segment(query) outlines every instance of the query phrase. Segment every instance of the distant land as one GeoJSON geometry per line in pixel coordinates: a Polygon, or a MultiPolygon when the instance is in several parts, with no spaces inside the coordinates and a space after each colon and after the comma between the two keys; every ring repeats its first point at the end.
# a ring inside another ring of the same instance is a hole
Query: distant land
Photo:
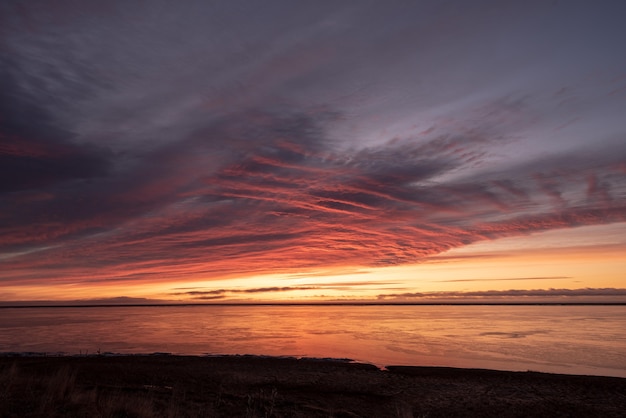
{"type": "Polygon", "coordinates": [[[360,302],[354,301],[349,302],[343,301],[297,302],[226,302],[198,303],[162,301],[134,299],[126,301],[111,300],[81,301],[16,301],[0,302],[0,309],[5,308],[62,308],[77,307],[84,308],[107,307],[179,307],[202,306],[228,306],[232,307],[239,306],[626,306],[626,302],[599,302],[589,301],[577,302],[573,301],[567,302],[556,302],[552,301],[538,302],[511,301],[505,302],[453,301],[431,302],[393,302],[387,301],[383,302],[369,301],[360,302]]]}

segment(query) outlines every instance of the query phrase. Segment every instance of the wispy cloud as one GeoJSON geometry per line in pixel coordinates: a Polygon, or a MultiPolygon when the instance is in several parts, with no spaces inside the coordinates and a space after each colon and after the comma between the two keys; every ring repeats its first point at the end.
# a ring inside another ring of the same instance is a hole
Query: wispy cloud
{"type": "MultiPolygon", "coordinates": [[[[395,8],[376,2],[367,5],[234,2],[217,6],[189,0],[184,7],[163,2],[149,10],[119,1],[105,7],[89,1],[71,5],[63,1],[56,9],[42,4],[0,5],[0,281],[6,285],[82,283],[96,286],[206,280],[267,274],[294,277],[321,271],[348,272],[424,262],[428,257],[476,242],[557,229],[626,221],[626,146],[622,121],[626,97],[620,94],[624,65],[619,40],[624,27],[614,6],[593,10],[597,25],[587,24],[591,15],[568,4],[490,4],[491,15],[460,1],[453,9],[433,1],[395,8]]],[[[199,297],[222,297],[227,291],[195,295],[199,297]]]]}
{"type": "Polygon", "coordinates": [[[183,292],[170,293],[176,296],[190,296],[194,297],[212,295],[222,295],[235,293],[268,293],[292,291],[303,290],[312,290],[319,289],[319,287],[303,286],[299,286],[295,287],[272,287],[258,288],[236,289],[226,289],[204,290],[191,290],[183,292]]]}
{"type": "MultiPolygon", "coordinates": [[[[53,186],[39,188],[52,196],[44,200],[19,204],[4,216],[8,222],[2,230],[4,251],[19,251],[41,241],[58,246],[47,251],[5,260],[6,271],[30,271],[29,277],[50,277],[56,266],[66,266],[58,279],[84,276],[143,280],[156,277],[181,278],[190,274],[220,275],[276,272],[335,266],[381,266],[420,262],[423,258],[478,241],[560,228],[625,221],[626,203],[621,196],[621,177],[611,169],[619,155],[614,148],[607,152],[591,166],[581,167],[580,161],[550,160],[544,165],[485,174],[473,180],[438,181],[434,179],[472,163],[493,143],[488,137],[437,137],[429,141],[402,140],[354,152],[337,150],[325,137],[326,115],[270,114],[257,112],[254,117],[245,114],[235,125],[224,121],[217,127],[210,128],[204,135],[211,136],[235,135],[230,130],[255,137],[254,141],[231,145],[221,162],[207,171],[200,168],[188,171],[173,162],[190,156],[187,147],[152,152],[130,172],[113,174],[91,183],[67,184],[62,195],[53,186]],[[590,200],[586,181],[590,175],[603,178],[605,194],[612,190],[611,199],[590,200]],[[550,190],[535,178],[536,172],[550,174],[550,190]],[[554,202],[555,189],[570,197],[554,202]],[[157,163],[162,167],[157,176],[153,167],[157,163]],[[511,193],[518,188],[526,193],[511,193]]],[[[204,143],[195,136],[186,141],[191,145],[204,143]]]]}
{"type": "Polygon", "coordinates": [[[503,301],[501,302],[514,301],[520,302],[529,301],[567,301],[574,302],[579,299],[592,301],[596,299],[600,301],[605,301],[607,300],[624,302],[626,295],[626,289],[622,288],[593,288],[571,289],[551,289],[514,289],[498,291],[497,290],[477,291],[452,291],[430,292],[413,292],[389,294],[382,294],[378,295],[378,300],[386,301],[401,300],[412,301],[503,301]]]}

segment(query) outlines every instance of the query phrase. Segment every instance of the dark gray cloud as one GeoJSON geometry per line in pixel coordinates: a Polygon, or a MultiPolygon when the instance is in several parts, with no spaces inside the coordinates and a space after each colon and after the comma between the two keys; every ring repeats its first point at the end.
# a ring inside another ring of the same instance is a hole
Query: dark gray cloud
{"type": "Polygon", "coordinates": [[[178,292],[172,293],[172,295],[179,296],[190,296],[195,297],[200,296],[205,297],[203,296],[221,295],[243,293],[265,293],[282,292],[302,290],[312,290],[319,289],[319,287],[305,286],[298,286],[288,287],[282,286],[284,287],[270,287],[258,288],[236,289],[225,289],[203,290],[194,290],[183,292],[178,292]]]}
{"type": "MultiPolygon", "coordinates": [[[[386,282],[373,282],[336,282],[317,284],[303,284],[295,286],[279,286],[256,288],[248,288],[214,289],[208,290],[200,288],[193,288],[193,290],[188,290],[185,288],[175,288],[171,290],[185,290],[183,291],[169,293],[175,296],[188,296],[192,297],[221,295],[226,296],[230,294],[270,293],[309,290],[354,290],[354,288],[365,286],[370,287],[394,285],[400,283],[386,282]]],[[[405,289],[403,288],[396,288],[382,287],[380,289],[392,290],[405,289]]]]}
{"type": "Polygon", "coordinates": [[[214,295],[212,296],[199,296],[193,297],[193,299],[198,300],[219,300],[224,299],[227,297],[224,295],[214,295]]]}
{"type": "Polygon", "coordinates": [[[90,144],[85,145],[73,144],[73,134],[56,125],[45,109],[37,104],[36,100],[24,96],[11,76],[1,70],[0,75],[0,193],[49,188],[63,182],[88,179],[104,176],[110,168],[112,156],[107,150],[90,144]]]}
{"type": "MultiPolygon", "coordinates": [[[[550,177],[567,198],[555,206],[551,194],[534,177],[541,167],[484,174],[470,181],[466,179],[442,181],[436,179],[468,164],[468,155],[482,155],[481,149],[493,146],[493,142],[476,134],[472,137],[452,140],[439,138],[417,144],[409,138],[360,151],[338,150],[328,141],[325,126],[329,123],[326,114],[307,116],[285,111],[277,114],[256,112],[256,120],[235,123],[234,130],[255,137],[254,141],[233,142],[221,151],[194,136],[186,140],[190,147],[173,148],[169,145],[149,153],[127,171],[114,173],[96,183],[72,184],[61,194],[51,186],[37,189],[49,197],[21,201],[11,196],[17,210],[4,215],[12,217],[11,227],[5,228],[5,251],[20,251],[37,242],[61,247],[45,251],[47,258],[35,253],[4,261],[5,265],[18,267],[25,260],[43,272],[66,263],[83,274],[94,268],[107,269],[107,276],[143,280],[162,273],[178,277],[188,273],[221,274],[243,268],[247,273],[282,269],[350,265],[374,266],[420,262],[424,257],[477,241],[566,227],[624,221],[624,202],[619,193],[623,176],[614,166],[614,148],[597,159],[592,171],[560,160],[557,172],[550,177]],[[588,200],[588,178],[590,172],[603,179],[605,189],[614,199],[588,200]],[[525,194],[510,192],[511,187],[524,188],[525,194]],[[50,224],[49,217],[54,214],[59,222],[50,224]],[[206,160],[216,162],[205,167],[200,163],[206,160]],[[290,260],[288,268],[281,260],[290,260]]],[[[223,121],[216,128],[203,130],[208,137],[230,134],[231,125],[223,121]]],[[[555,170],[552,160],[543,170],[555,170]]]]}
{"type": "Polygon", "coordinates": [[[624,35],[619,2],[602,4],[526,2],[522,5],[485,0],[478,4],[427,2],[391,6],[378,2],[293,4],[289,2],[211,4],[203,1],[159,2],[149,9],[124,2],[60,2],[54,7],[44,3],[2,3],[0,12],[0,279],[10,283],[181,280],[191,276],[212,278],[254,274],[417,263],[432,255],[479,241],[561,228],[626,221],[626,150],[623,124],[625,59],[619,41],[624,35]]]}
{"type": "Polygon", "coordinates": [[[392,300],[396,299],[417,300],[435,300],[439,299],[444,300],[448,299],[467,300],[493,299],[522,301],[526,298],[532,298],[536,297],[548,299],[549,298],[563,298],[564,301],[570,298],[589,297],[593,298],[610,297],[622,297],[626,296],[626,289],[620,288],[593,288],[571,289],[515,289],[499,291],[495,290],[481,291],[453,291],[431,292],[413,292],[393,294],[384,294],[378,295],[378,300],[392,300]]]}

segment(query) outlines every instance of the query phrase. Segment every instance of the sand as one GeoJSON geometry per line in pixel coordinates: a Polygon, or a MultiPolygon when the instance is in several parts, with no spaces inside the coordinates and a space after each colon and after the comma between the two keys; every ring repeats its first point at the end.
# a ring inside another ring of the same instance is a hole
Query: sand
{"type": "Polygon", "coordinates": [[[358,417],[527,417],[531,416],[568,417],[626,417],[626,379],[610,377],[577,376],[524,372],[506,372],[472,369],[390,366],[385,371],[371,365],[319,359],[302,359],[247,356],[204,357],[159,355],[139,356],[104,356],[48,357],[0,356],[0,416],[5,417],[358,417]]]}

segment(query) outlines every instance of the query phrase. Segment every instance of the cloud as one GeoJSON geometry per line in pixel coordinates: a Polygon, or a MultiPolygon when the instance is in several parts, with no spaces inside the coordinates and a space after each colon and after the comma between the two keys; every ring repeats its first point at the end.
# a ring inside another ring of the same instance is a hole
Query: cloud
{"type": "Polygon", "coordinates": [[[212,296],[217,295],[225,297],[226,294],[249,293],[265,293],[282,292],[302,290],[314,290],[320,288],[316,286],[298,286],[296,287],[270,287],[258,288],[236,289],[226,289],[204,290],[192,290],[184,292],[176,292],[170,294],[177,296],[191,296],[196,297],[200,296],[203,298],[206,296],[212,296]]]}
{"type": "MultiPolygon", "coordinates": [[[[572,38],[554,35],[552,26],[531,34],[465,6],[461,15],[435,3],[427,14],[417,5],[398,10],[377,4],[364,6],[231,4],[214,7],[201,2],[150,9],[119,3],[104,7],[90,2],[63,7],[2,5],[0,23],[0,279],[4,284],[121,283],[203,280],[271,273],[288,275],[309,270],[350,271],[361,268],[419,263],[428,257],[478,241],[562,228],[626,221],[626,150],[622,132],[609,132],[604,126],[622,127],[621,98],[599,107],[583,90],[598,91],[596,84],[564,89],[576,95],[576,106],[562,102],[564,93],[548,99],[535,91],[562,91],[562,84],[587,77],[597,65],[608,69],[612,48],[588,48],[608,53],[594,61],[569,52],[574,40],[607,39],[607,33],[574,23],[587,19],[574,13],[559,27],[572,38]],[[528,68],[530,62],[549,62],[544,74],[528,68]],[[563,51],[563,57],[554,62],[552,50],[563,51]],[[544,141],[547,131],[555,140],[544,141]]],[[[555,18],[566,5],[547,7],[539,3],[527,6],[494,5],[501,15],[535,23],[535,10],[555,18]]],[[[601,26],[622,30],[621,22],[609,19],[601,26]]]]}
{"type": "Polygon", "coordinates": [[[24,96],[17,86],[17,81],[4,71],[0,71],[0,193],[16,192],[35,189],[49,188],[64,182],[75,180],[86,180],[106,175],[110,167],[112,155],[105,149],[92,145],[80,145],[72,142],[73,135],[54,122],[46,109],[37,104],[36,100],[24,96]]]}
{"type": "Polygon", "coordinates": [[[483,301],[498,300],[502,301],[513,300],[517,302],[522,302],[533,298],[539,301],[543,299],[550,300],[574,301],[578,298],[587,298],[590,300],[605,298],[618,298],[621,302],[626,295],[626,289],[620,288],[593,288],[571,289],[552,289],[514,289],[499,291],[495,290],[479,291],[452,291],[430,292],[413,292],[394,294],[382,294],[378,295],[378,300],[384,300],[388,301],[397,300],[450,301],[454,300],[459,301],[483,301]]]}
{"type": "Polygon", "coordinates": [[[283,279],[284,280],[300,279],[310,277],[319,277],[332,276],[334,277],[344,275],[369,274],[370,271],[362,269],[337,269],[333,270],[324,270],[305,272],[299,272],[291,275],[283,279]]]}
{"type": "Polygon", "coordinates": [[[222,289],[216,289],[218,290],[202,291],[196,291],[198,290],[182,292],[171,293],[174,295],[183,295],[196,296],[217,295],[221,295],[229,291],[222,289]]]}
{"type": "Polygon", "coordinates": [[[50,195],[44,200],[21,202],[5,194],[17,205],[3,217],[9,221],[3,229],[3,251],[18,253],[38,242],[55,245],[48,250],[5,259],[6,271],[21,272],[28,277],[50,277],[58,269],[58,281],[80,277],[138,280],[179,279],[189,275],[222,276],[258,273],[287,273],[308,268],[395,265],[420,262],[429,256],[478,241],[553,229],[625,221],[626,203],[616,192],[622,187],[620,174],[611,170],[616,150],[601,154],[593,167],[569,166],[565,160],[559,160],[559,172],[554,174],[554,160],[545,166],[519,167],[505,172],[485,173],[476,178],[443,181],[438,178],[473,163],[498,142],[474,132],[471,136],[439,136],[429,141],[407,138],[360,150],[341,149],[327,138],[326,130],[338,116],[326,111],[309,114],[283,110],[272,113],[257,111],[219,121],[184,139],[175,147],[170,145],[151,151],[131,167],[90,183],[69,183],[60,194],[53,185],[41,185],[36,190],[50,195]],[[602,179],[605,194],[613,191],[614,199],[588,200],[589,186],[581,181],[591,174],[602,179]],[[536,173],[550,172],[553,184],[565,196],[555,207],[552,192],[536,182],[536,173]],[[213,137],[221,137],[225,142],[214,143],[213,137]],[[205,167],[203,161],[214,162],[205,167]]]}

